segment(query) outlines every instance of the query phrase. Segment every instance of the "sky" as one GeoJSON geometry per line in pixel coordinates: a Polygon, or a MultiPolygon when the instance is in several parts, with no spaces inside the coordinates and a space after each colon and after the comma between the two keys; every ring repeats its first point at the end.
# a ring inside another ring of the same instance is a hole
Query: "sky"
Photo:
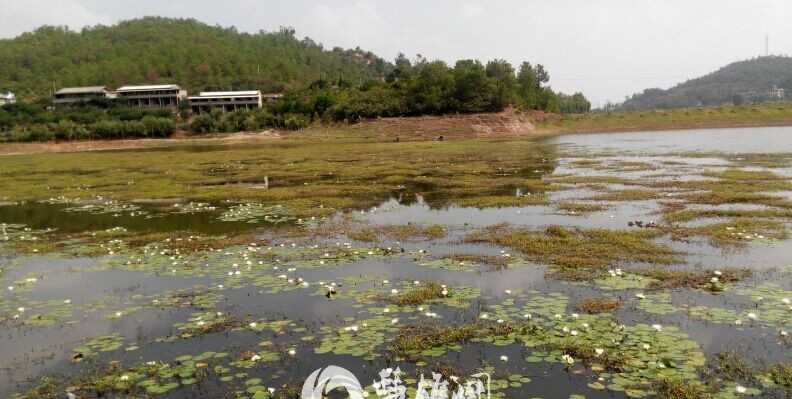
{"type": "Polygon", "coordinates": [[[379,0],[132,0],[0,0],[0,38],[10,38],[43,25],[67,25],[74,29],[97,24],[112,24],[121,20],[151,15],[194,18],[213,25],[235,26],[242,31],[276,30],[283,25],[295,28],[299,37],[307,36],[328,47],[361,47],[392,61],[400,51],[412,59],[418,54],[452,63],[459,59],[505,59],[518,66],[522,61],[543,64],[550,72],[552,88],[569,93],[581,91],[596,105],[623,101],[624,97],[651,87],[666,88],[713,71],[732,62],[765,54],[765,37],[769,36],[770,54],[792,54],[792,0],[379,0]]]}

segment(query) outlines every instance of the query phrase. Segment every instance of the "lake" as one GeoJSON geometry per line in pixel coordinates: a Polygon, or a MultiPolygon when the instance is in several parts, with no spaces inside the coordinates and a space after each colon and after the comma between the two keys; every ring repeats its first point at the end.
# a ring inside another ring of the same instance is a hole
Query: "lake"
{"type": "Polygon", "coordinates": [[[347,143],[339,150],[326,149],[333,144],[300,141],[248,146],[172,147],[165,150],[1,157],[0,166],[0,396],[21,398],[74,397],[196,397],[299,398],[303,383],[314,370],[334,365],[350,370],[372,398],[383,369],[398,367],[412,395],[422,375],[431,379],[433,371],[457,389],[457,382],[485,373],[494,398],[578,398],[671,397],[682,390],[695,397],[789,397],[792,372],[792,241],[788,234],[792,206],[792,127],[683,131],[569,135],[535,141],[468,141],[437,143],[347,143]]]}

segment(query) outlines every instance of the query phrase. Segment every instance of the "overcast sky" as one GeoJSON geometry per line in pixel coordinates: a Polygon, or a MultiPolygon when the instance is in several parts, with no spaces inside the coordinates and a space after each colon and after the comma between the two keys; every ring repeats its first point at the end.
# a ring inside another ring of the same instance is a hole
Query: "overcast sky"
{"type": "Polygon", "coordinates": [[[765,34],[770,36],[770,53],[792,54],[792,0],[393,0],[133,0],[0,0],[0,37],[13,37],[43,24],[66,25],[78,29],[86,25],[111,24],[120,20],[149,15],[192,17],[211,24],[232,25],[243,31],[274,30],[281,26],[294,26],[299,37],[308,36],[328,47],[361,47],[391,60],[401,51],[412,58],[416,54],[450,62],[463,58],[504,58],[517,65],[523,60],[543,64],[550,70],[552,88],[567,92],[582,91],[598,105],[608,101],[622,101],[625,96],[649,87],[669,87],[681,81],[710,72],[730,62],[750,58],[764,53],[765,34]]]}

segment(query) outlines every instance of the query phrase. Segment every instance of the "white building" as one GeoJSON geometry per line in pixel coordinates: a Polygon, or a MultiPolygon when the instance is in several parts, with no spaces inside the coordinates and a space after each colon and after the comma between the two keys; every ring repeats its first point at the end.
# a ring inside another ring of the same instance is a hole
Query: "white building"
{"type": "Polygon", "coordinates": [[[261,108],[263,104],[263,94],[259,91],[229,91],[225,92],[201,92],[199,96],[193,96],[189,97],[189,102],[193,113],[198,114],[205,112],[209,112],[213,109],[220,109],[226,112],[232,112],[241,109],[254,109],[261,108]]]}
{"type": "Polygon", "coordinates": [[[12,104],[16,103],[16,98],[15,94],[11,92],[8,92],[4,94],[0,92],[0,106],[6,105],[8,104],[12,104]]]}
{"type": "Polygon", "coordinates": [[[73,87],[63,88],[57,91],[54,95],[53,103],[56,105],[65,105],[69,104],[82,103],[97,99],[104,99],[109,97],[110,91],[104,86],[94,86],[92,87],[73,87]]]}
{"type": "Polygon", "coordinates": [[[770,93],[771,97],[775,99],[784,99],[785,97],[785,90],[784,88],[780,88],[774,85],[770,93]]]}
{"type": "Polygon", "coordinates": [[[117,96],[117,100],[131,107],[148,108],[177,108],[183,99],[187,97],[186,91],[181,89],[179,85],[172,84],[164,85],[124,86],[116,90],[117,96]]]}

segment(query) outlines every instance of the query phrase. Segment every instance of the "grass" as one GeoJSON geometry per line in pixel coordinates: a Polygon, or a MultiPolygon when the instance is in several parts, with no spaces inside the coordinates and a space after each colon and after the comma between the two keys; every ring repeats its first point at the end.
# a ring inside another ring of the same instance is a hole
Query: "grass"
{"type": "Polygon", "coordinates": [[[720,352],[715,355],[710,362],[709,367],[710,371],[716,375],[729,381],[741,381],[748,382],[754,380],[755,371],[753,367],[746,362],[743,357],[735,352],[720,352]]]}
{"type": "Polygon", "coordinates": [[[751,126],[792,125],[792,105],[786,104],[767,104],[769,105],[730,106],[699,108],[688,108],[668,110],[626,112],[593,113],[582,115],[564,115],[556,119],[549,119],[537,125],[539,132],[546,134],[604,132],[705,128],[751,126]]]}
{"type": "Polygon", "coordinates": [[[605,211],[609,208],[605,205],[599,204],[586,203],[570,202],[563,202],[556,205],[556,209],[560,211],[568,213],[585,214],[605,211]]]}
{"type": "Polygon", "coordinates": [[[585,298],[576,305],[576,308],[580,311],[589,314],[597,314],[613,312],[621,306],[621,301],[610,298],[585,298]]]}
{"type": "Polygon", "coordinates": [[[774,383],[785,388],[789,391],[792,387],[792,364],[776,364],[769,369],[769,374],[774,383]]]}
{"type": "Polygon", "coordinates": [[[687,381],[666,379],[660,382],[656,386],[657,394],[659,398],[668,399],[709,399],[713,396],[707,391],[706,387],[699,383],[694,381],[687,381]]]}
{"type": "Polygon", "coordinates": [[[466,242],[479,243],[487,243],[511,248],[520,251],[527,259],[556,266],[560,277],[575,280],[589,280],[598,276],[604,269],[617,263],[640,262],[659,264],[670,264],[678,261],[678,254],[666,246],[652,242],[652,238],[656,237],[659,233],[651,230],[631,230],[627,231],[600,229],[579,229],[556,226],[551,226],[542,231],[522,228],[514,228],[507,225],[496,225],[469,234],[466,238],[466,242]]]}
{"type": "Polygon", "coordinates": [[[725,222],[690,228],[678,227],[673,227],[669,228],[673,238],[677,240],[686,240],[693,236],[701,236],[708,237],[710,244],[716,247],[726,248],[733,247],[741,247],[754,240],[782,240],[788,238],[788,232],[785,223],[780,221],[746,218],[739,218],[725,222]]]}
{"type": "MultiPolygon", "coordinates": [[[[717,276],[714,271],[702,271],[698,272],[683,270],[671,270],[659,268],[643,269],[634,272],[636,273],[655,280],[649,286],[650,289],[674,289],[678,288],[709,289],[713,288],[712,278],[717,276]]],[[[717,277],[719,284],[726,284],[739,282],[751,276],[752,272],[747,269],[741,269],[726,268],[719,270],[721,275],[717,277]]]]}
{"type": "Polygon", "coordinates": [[[439,283],[429,282],[392,297],[388,300],[393,304],[401,306],[413,305],[419,305],[435,299],[441,299],[445,297],[443,294],[444,289],[439,283]]]}
{"type": "Polygon", "coordinates": [[[463,262],[469,264],[486,265],[495,270],[500,270],[508,267],[509,263],[509,258],[501,256],[497,256],[480,254],[455,254],[448,257],[450,260],[457,262],[463,262]]]}
{"type": "Polygon", "coordinates": [[[461,326],[450,326],[446,327],[430,326],[410,326],[404,327],[400,330],[391,343],[389,349],[391,354],[399,358],[405,358],[419,354],[424,351],[434,348],[465,343],[479,335],[480,327],[473,325],[463,325],[461,326]]]}
{"type": "Polygon", "coordinates": [[[0,191],[3,201],[37,200],[61,196],[86,199],[98,196],[123,201],[143,199],[178,199],[216,203],[227,200],[284,205],[297,217],[326,216],[337,211],[370,207],[399,194],[406,196],[422,194],[430,205],[497,206],[530,204],[542,200],[541,190],[549,184],[541,180],[542,175],[554,170],[556,156],[552,148],[526,139],[509,141],[474,139],[454,140],[441,142],[419,141],[395,143],[344,130],[323,130],[283,139],[245,144],[197,144],[190,142],[169,145],[161,148],[130,151],[109,151],[13,155],[0,157],[0,191]],[[515,197],[515,186],[539,193],[534,196],[515,197]],[[269,182],[269,189],[264,189],[265,176],[269,182]]]}
{"type": "Polygon", "coordinates": [[[588,200],[599,201],[641,201],[654,199],[658,197],[659,193],[655,191],[638,189],[631,189],[629,190],[623,190],[611,191],[606,193],[593,196],[588,200]]]}
{"type": "Polygon", "coordinates": [[[348,237],[355,240],[363,242],[379,242],[384,237],[402,241],[419,238],[426,239],[439,239],[445,237],[446,231],[444,227],[439,225],[435,225],[425,226],[413,224],[405,225],[384,225],[359,229],[348,233],[348,237]]]}
{"type": "Polygon", "coordinates": [[[683,210],[670,210],[664,214],[664,219],[671,223],[675,223],[688,222],[693,220],[711,218],[760,218],[764,219],[775,218],[792,218],[792,209],[788,210],[782,209],[687,209],[683,210]]]}

